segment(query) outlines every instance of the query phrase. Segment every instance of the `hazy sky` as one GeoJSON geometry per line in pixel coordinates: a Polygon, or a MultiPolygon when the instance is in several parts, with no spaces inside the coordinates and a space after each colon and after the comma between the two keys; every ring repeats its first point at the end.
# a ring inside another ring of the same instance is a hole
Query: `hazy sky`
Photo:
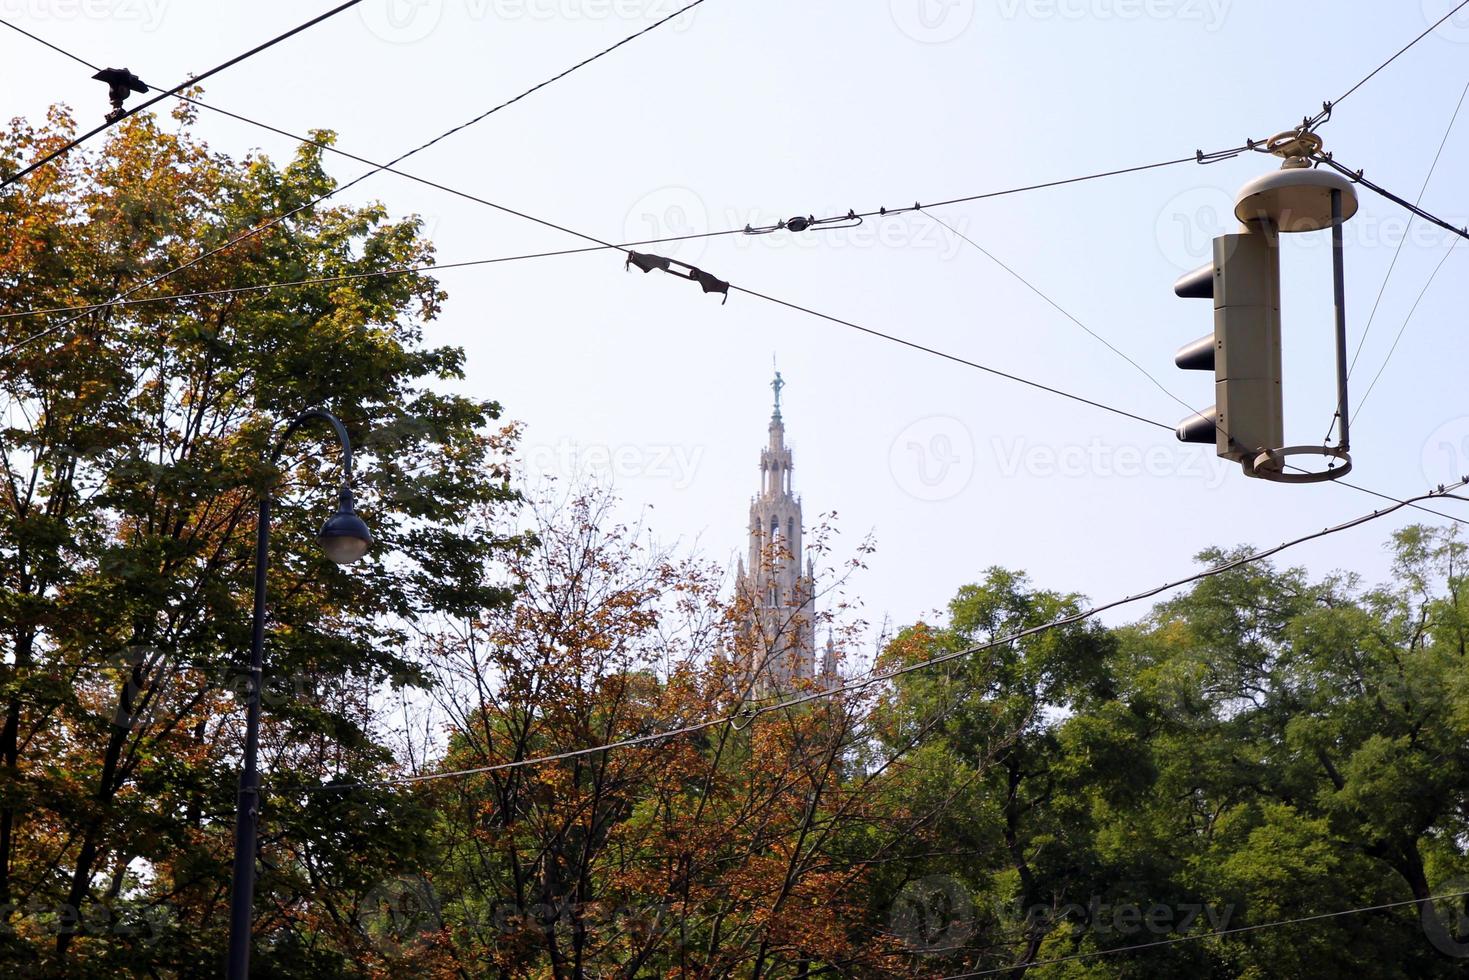
{"type": "MultiPolygon", "coordinates": [[[[1271,136],[1336,98],[1453,5],[1447,0],[996,0],[708,0],[691,13],[414,158],[403,168],[594,235],[618,241],[771,222],[794,215],[904,206],[1180,157],[1271,136]]],[[[847,549],[872,530],[879,546],[858,586],[871,617],[910,620],[995,564],[1028,570],[1039,584],[1107,600],[1189,572],[1195,552],[1209,544],[1273,544],[1381,505],[1343,486],[1293,487],[1262,483],[1167,433],[735,293],[727,304],[663,273],[624,272],[620,254],[607,252],[443,272],[449,300],[429,339],[468,349],[468,392],[497,399],[526,426],[526,459],[540,470],[563,470],[578,458],[612,474],[630,508],[652,505],[651,526],[722,558],[740,548],[769,413],[772,354],[786,379],[785,415],[808,519],[836,510],[847,549]]],[[[205,100],[292,130],[334,128],[344,149],[383,161],[475,115],[678,8],[676,0],[374,0],[209,81],[205,100]]],[[[659,250],[745,286],[1173,424],[1187,410],[979,252],[920,214],[835,231],[722,238],[659,250]]],[[[1210,237],[1231,229],[1234,191],[1277,164],[1255,153],[1208,167],[1189,164],[936,211],[1197,408],[1212,402],[1211,378],[1172,367],[1174,349],[1211,329],[1210,305],[1173,297],[1173,278],[1208,259],[1210,237]]],[[[1469,403],[1464,388],[1466,256],[1450,255],[1353,429],[1358,482],[1400,496],[1469,471],[1469,403]]],[[[0,0],[3,16],[97,63],[128,67],[156,85],[171,86],[329,7],[327,0],[0,0]]],[[[1469,76],[1469,10],[1354,93],[1320,131],[1339,160],[1404,196],[1416,197],[1469,76]]],[[[1284,313],[1288,442],[1320,443],[1334,407],[1330,261],[1327,235],[1286,239],[1284,313]]],[[[445,262],[577,246],[577,240],[383,173],[346,195],[423,216],[445,262]]],[[[107,111],[104,89],[84,69],[12,32],[0,31],[0,102],[6,114],[39,117],[49,102],[66,101],[87,124],[107,111]]],[[[1346,227],[1349,331],[1355,348],[1407,222],[1397,207],[1363,190],[1361,213],[1346,227]]],[[[1385,292],[1352,382],[1357,404],[1452,236],[1415,223],[1385,292]]],[[[1287,560],[1383,578],[1391,520],[1293,551],[1287,560]]],[[[1423,205],[1462,226],[1469,111],[1449,138],[1423,205]]],[[[291,141],[206,113],[199,126],[217,149],[289,157],[291,141]]],[[[338,158],[332,168],[345,181],[365,168],[338,158]]]]}

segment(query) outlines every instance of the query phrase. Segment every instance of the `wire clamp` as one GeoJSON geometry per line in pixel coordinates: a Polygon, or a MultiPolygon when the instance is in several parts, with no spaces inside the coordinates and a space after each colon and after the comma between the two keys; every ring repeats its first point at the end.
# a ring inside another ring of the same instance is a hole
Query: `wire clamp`
{"type": "Polygon", "coordinates": [[[656,268],[675,276],[699,283],[704,293],[721,293],[724,297],[721,305],[727,304],[730,284],[694,266],[666,257],[633,251],[628,251],[624,270],[630,270],[634,265],[646,274],[656,268]]]}
{"type": "MultiPolygon", "coordinates": [[[[829,230],[839,228],[854,227],[863,223],[863,218],[850,208],[847,214],[818,219],[811,215],[803,216],[799,215],[780,221],[773,225],[753,227],[747,223],[743,231],[747,235],[762,235],[784,230],[798,233],[810,230],[829,230]]],[[[885,209],[880,209],[880,213],[886,214],[885,209]]]]}

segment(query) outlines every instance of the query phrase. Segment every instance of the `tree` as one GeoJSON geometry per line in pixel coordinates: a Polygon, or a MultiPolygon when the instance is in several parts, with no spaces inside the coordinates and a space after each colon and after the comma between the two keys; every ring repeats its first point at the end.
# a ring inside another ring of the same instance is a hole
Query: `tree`
{"type": "Polygon", "coordinates": [[[416,790],[439,815],[433,837],[437,863],[425,874],[435,914],[422,924],[403,916],[406,931],[385,957],[427,973],[485,970],[504,977],[808,975],[825,963],[862,964],[868,933],[860,887],[866,870],[842,859],[844,838],[860,831],[872,801],[850,768],[861,730],[863,698],[780,710],[774,696],[756,696],[744,664],[787,647],[781,636],[764,637],[765,651],[744,650],[747,596],[722,597],[719,570],[653,546],[643,529],[616,523],[607,492],[589,488],[532,507],[535,545],[509,564],[518,591],[514,603],[425,638],[427,660],[438,665],[440,705],[448,722],[448,749],[416,790]],[[586,752],[586,748],[639,737],[648,741],[615,750],[586,752]]]}
{"type": "MultiPolygon", "coordinates": [[[[270,282],[367,274],[432,262],[417,219],[391,220],[382,206],[315,206],[190,266],[190,259],[330,190],[319,147],[305,146],[282,168],[258,153],[233,161],[190,136],[191,114],[181,110],[171,131],[149,114],[129,118],[93,155],[76,150],[0,195],[0,302],[6,309],[77,308],[133,293],[47,335],[59,314],[1,320],[0,429],[0,618],[8,654],[0,679],[0,904],[7,930],[0,953],[10,972],[116,975],[139,970],[215,974],[222,954],[241,712],[233,697],[248,649],[255,499],[269,487],[278,501],[272,548],[272,633],[266,656],[265,800],[255,962],[259,974],[351,972],[344,950],[316,941],[329,933],[338,900],[317,900],[359,886],[363,863],[392,868],[410,859],[421,821],[396,795],[370,794],[351,803],[293,792],[314,779],[374,777],[394,760],[375,728],[372,694],[382,683],[422,684],[422,669],[403,655],[407,618],[492,608],[508,598],[481,570],[508,542],[461,522],[467,509],[510,505],[502,459],[514,432],[496,428],[497,404],[440,393],[434,384],[461,376],[463,352],[424,344],[424,331],[445,298],[429,275],[401,273],[266,290],[270,282]],[[304,432],[287,446],[279,473],[262,464],[280,421],[318,404],[340,415],[361,450],[356,493],[378,543],[369,561],[342,572],[322,560],[313,542],[340,473],[328,437],[304,432]]],[[[73,134],[72,118],[59,108],[41,128],[16,119],[0,140],[0,170],[47,151],[73,134]]]]}
{"type": "MultiPolygon", "coordinates": [[[[894,800],[916,801],[928,816],[878,881],[879,904],[900,903],[906,888],[938,876],[971,926],[948,935],[949,945],[918,946],[914,970],[997,970],[1009,976],[1446,977],[1464,974],[1464,900],[1430,901],[1444,890],[1468,891],[1465,816],[1469,789],[1463,544],[1449,531],[1410,527],[1394,536],[1397,565],[1392,583],[1372,590],[1342,575],[1314,583],[1303,571],[1254,562],[1205,579],[1128,628],[1065,626],[900,678],[886,704],[888,739],[913,729],[937,707],[948,719],[885,787],[894,800]],[[1018,740],[998,745],[986,726],[998,716],[1024,722],[1018,740]],[[1343,916],[1339,912],[1394,903],[1397,907],[1343,916]]],[[[898,635],[887,653],[893,663],[912,663],[1074,614],[1080,600],[1033,590],[1015,573],[992,570],[981,584],[960,589],[943,628],[919,624],[898,635]]],[[[1204,552],[1201,561],[1218,568],[1249,551],[1204,552]]]]}

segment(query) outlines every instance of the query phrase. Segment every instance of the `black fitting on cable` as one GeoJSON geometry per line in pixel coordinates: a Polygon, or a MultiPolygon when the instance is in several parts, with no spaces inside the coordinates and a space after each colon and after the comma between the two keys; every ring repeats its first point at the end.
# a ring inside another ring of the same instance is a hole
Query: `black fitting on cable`
{"type": "Polygon", "coordinates": [[[730,284],[698,268],[671,258],[645,253],[628,251],[624,270],[628,270],[635,265],[645,273],[660,269],[667,273],[699,283],[704,293],[721,293],[725,297],[721,305],[727,302],[730,284]],[[676,266],[688,271],[684,272],[671,268],[676,266]]]}
{"type": "MultiPolygon", "coordinates": [[[[854,227],[862,223],[863,219],[852,208],[844,215],[818,219],[811,215],[803,216],[798,215],[769,226],[752,227],[748,223],[743,230],[745,235],[762,235],[784,230],[798,233],[813,230],[847,227],[854,227]]],[[[882,209],[879,213],[886,214],[886,210],[882,209]]]]}

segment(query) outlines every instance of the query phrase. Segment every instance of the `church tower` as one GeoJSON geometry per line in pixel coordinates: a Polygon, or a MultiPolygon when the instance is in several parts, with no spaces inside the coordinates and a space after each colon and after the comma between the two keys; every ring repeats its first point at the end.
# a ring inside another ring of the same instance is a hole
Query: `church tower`
{"type": "MultiPolygon", "coordinates": [[[[761,488],[750,504],[748,557],[739,559],[735,585],[745,605],[739,646],[746,679],[754,679],[753,689],[758,695],[790,690],[799,681],[816,679],[815,642],[814,572],[812,559],[804,554],[801,498],[793,492],[793,456],[785,441],[785,430],[781,410],[781,393],[785,383],[777,370],[773,381],[774,409],[768,428],[768,442],[760,457],[761,488]]],[[[832,652],[828,650],[823,660],[832,660],[832,652]]]]}

